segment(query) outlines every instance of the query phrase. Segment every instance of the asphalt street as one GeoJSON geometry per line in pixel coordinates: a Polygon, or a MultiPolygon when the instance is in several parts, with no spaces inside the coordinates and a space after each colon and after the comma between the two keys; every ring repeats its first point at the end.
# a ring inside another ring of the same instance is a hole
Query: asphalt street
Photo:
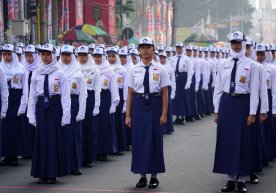
{"type": "MultiPolygon", "coordinates": [[[[108,162],[97,162],[93,168],[83,168],[83,176],[67,176],[60,179],[61,183],[54,185],[40,185],[36,184],[34,179],[30,176],[30,170],[31,160],[20,160],[20,165],[15,167],[0,167],[0,193],[13,193],[18,192],[23,193],[34,192],[51,193],[69,193],[73,192],[80,193],[137,193],[143,192],[158,193],[214,193],[219,191],[222,186],[226,184],[226,176],[212,173],[215,146],[216,126],[213,122],[213,118],[209,116],[200,121],[189,123],[183,126],[175,126],[175,133],[164,136],[165,159],[167,172],[159,175],[160,185],[156,190],[150,190],[146,188],[142,189],[138,189],[134,188],[140,176],[130,173],[131,157],[131,152],[126,152],[124,156],[110,156],[108,162]]],[[[264,168],[264,172],[259,174],[260,182],[258,185],[248,185],[248,192],[253,193],[272,193],[276,192],[276,161],[267,168],[264,168]]]]}

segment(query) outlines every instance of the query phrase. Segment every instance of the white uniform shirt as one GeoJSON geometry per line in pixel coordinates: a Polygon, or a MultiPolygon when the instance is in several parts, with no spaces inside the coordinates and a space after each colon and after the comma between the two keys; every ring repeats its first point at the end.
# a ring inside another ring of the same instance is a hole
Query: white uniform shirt
{"type": "MultiPolygon", "coordinates": [[[[260,83],[259,87],[260,93],[260,102],[261,100],[260,113],[262,113],[263,114],[268,112],[269,110],[269,103],[268,98],[267,85],[266,76],[266,72],[262,64],[256,63],[259,65],[260,73],[260,83]]],[[[272,78],[271,81],[272,83],[272,78]]],[[[272,72],[271,73],[272,75],[272,72]]]]}
{"type": "MultiPolygon", "coordinates": [[[[256,115],[257,110],[259,102],[259,82],[260,78],[259,67],[250,59],[245,57],[240,57],[238,63],[237,61],[237,66],[235,80],[236,85],[235,86],[235,94],[250,94],[250,115],[256,115]]],[[[234,64],[233,58],[229,58],[223,63],[219,66],[214,93],[214,98],[213,100],[215,109],[215,113],[217,113],[219,108],[220,100],[222,93],[229,93],[230,87],[231,78],[231,74],[234,64]]]]}
{"type": "Polygon", "coordinates": [[[7,80],[6,76],[2,67],[0,65],[0,85],[1,99],[1,103],[2,103],[1,108],[1,112],[5,113],[7,112],[8,104],[9,91],[8,90],[7,80]]]}
{"type": "MultiPolygon", "coordinates": [[[[187,56],[183,55],[182,54],[179,62],[179,67],[178,69],[180,73],[182,72],[186,72],[187,74],[187,82],[185,86],[185,87],[190,88],[191,82],[192,82],[192,78],[194,74],[193,65],[191,61],[187,56]]],[[[175,72],[176,70],[177,63],[178,59],[178,56],[174,56],[172,59],[171,64],[174,70],[175,72]]]]}
{"type": "Polygon", "coordinates": [[[176,87],[175,74],[174,70],[171,66],[169,61],[167,64],[163,65],[163,66],[168,74],[170,81],[170,85],[169,85],[171,88],[171,96],[169,97],[174,98],[175,96],[176,87]]]}
{"type": "MultiPolygon", "coordinates": [[[[161,88],[165,87],[170,85],[170,82],[168,74],[165,69],[162,65],[154,61],[152,61],[150,66],[149,69],[149,81],[150,93],[153,93],[160,92],[161,88]]],[[[143,83],[146,70],[145,67],[146,66],[142,61],[138,63],[129,71],[127,78],[127,83],[130,88],[133,88],[134,92],[140,93],[144,93],[144,87],[143,83]]]]}
{"type": "Polygon", "coordinates": [[[272,68],[276,68],[272,66],[272,65],[265,62],[261,65],[263,65],[265,71],[266,77],[265,75],[266,79],[267,87],[269,89],[271,89],[271,83],[272,73],[271,75],[272,71],[272,68]]]}
{"type": "MultiPolygon", "coordinates": [[[[49,94],[50,96],[55,95],[61,95],[61,101],[63,112],[62,123],[66,124],[70,124],[71,114],[70,112],[71,108],[70,89],[68,81],[66,77],[62,71],[61,70],[57,70],[48,75],[49,89],[49,94]]],[[[32,123],[36,122],[35,109],[38,97],[44,95],[44,83],[45,75],[34,73],[32,76],[31,82],[29,99],[27,115],[29,119],[29,122],[32,123]]]]}
{"type": "Polygon", "coordinates": [[[272,113],[273,115],[276,114],[276,68],[272,68],[271,77],[271,85],[272,101],[272,113]]]}
{"type": "Polygon", "coordinates": [[[202,85],[202,89],[207,90],[208,88],[209,78],[209,74],[207,68],[209,68],[207,61],[201,58],[198,58],[199,62],[200,60],[201,65],[201,69],[202,85]]]}

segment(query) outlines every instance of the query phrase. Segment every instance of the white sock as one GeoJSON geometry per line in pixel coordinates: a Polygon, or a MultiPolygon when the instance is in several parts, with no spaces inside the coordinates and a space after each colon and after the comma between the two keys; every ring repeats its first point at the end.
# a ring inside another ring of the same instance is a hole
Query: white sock
{"type": "Polygon", "coordinates": [[[146,174],[141,174],[141,178],[144,177],[146,178],[146,174]]]}
{"type": "Polygon", "coordinates": [[[228,181],[235,181],[235,176],[229,175],[227,175],[228,179],[228,181]]]}
{"type": "Polygon", "coordinates": [[[151,174],[151,178],[157,178],[157,174],[151,174]]]}
{"type": "Polygon", "coordinates": [[[238,182],[242,182],[245,183],[245,181],[246,177],[244,176],[239,176],[238,181],[238,182]]]}

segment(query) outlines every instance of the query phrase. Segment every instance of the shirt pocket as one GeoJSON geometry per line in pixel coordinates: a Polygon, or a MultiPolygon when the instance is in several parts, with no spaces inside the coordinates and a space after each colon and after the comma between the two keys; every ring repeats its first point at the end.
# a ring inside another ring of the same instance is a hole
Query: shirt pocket
{"type": "Polygon", "coordinates": [[[245,86],[246,88],[249,82],[250,76],[249,78],[250,73],[250,69],[248,68],[243,68],[240,72],[238,77],[238,81],[239,85],[240,86],[244,88],[245,86]]]}
{"type": "Polygon", "coordinates": [[[22,89],[22,75],[15,75],[11,80],[11,87],[13,88],[20,89],[18,88],[22,89]]]}
{"type": "Polygon", "coordinates": [[[51,81],[51,83],[50,90],[53,95],[60,94],[61,92],[60,84],[60,80],[57,78],[51,81]]]}
{"type": "Polygon", "coordinates": [[[143,85],[144,75],[141,73],[137,74],[133,74],[133,78],[135,85],[143,85]]]}
{"type": "Polygon", "coordinates": [[[74,94],[79,94],[79,85],[78,80],[75,79],[71,81],[71,93],[74,94]]]}

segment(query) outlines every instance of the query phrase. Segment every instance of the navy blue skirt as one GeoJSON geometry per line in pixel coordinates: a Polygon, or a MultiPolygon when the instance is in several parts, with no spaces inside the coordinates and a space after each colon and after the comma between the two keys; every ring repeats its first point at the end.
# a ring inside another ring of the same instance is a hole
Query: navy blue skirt
{"type": "Polygon", "coordinates": [[[214,112],[213,99],[213,89],[212,85],[214,80],[212,75],[210,75],[210,80],[208,86],[209,103],[211,111],[212,114],[214,112]]]}
{"type": "Polygon", "coordinates": [[[98,118],[99,123],[98,128],[98,154],[113,154],[118,152],[117,145],[115,127],[114,118],[114,114],[110,115],[109,111],[111,106],[111,94],[109,90],[101,90],[101,99],[100,112],[98,118]]]}
{"type": "Polygon", "coordinates": [[[86,102],[86,109],[85,118],[82,122],[82,160],[84,164],[90,164],[95,161],[96,161],[97,150],[97,146],[98,120],[98,116],[93,116],[93,112],[95,104],[95,93],[93,90],[91,91],[88,90],[88,96],[86,102]]]}
{"type": "Polygon", "coordinates": [[[187,81],[187,73],[185,72],[183,72],[178,74],[178,77],[176,77],[176,91],[174,100],[172,102],[172,106],[173,114],[177,116],[185,116],[189,110],[189,101],[188,103],[189,99],[187,98],[187,94],[190,92],[187,90],[185,90],[185,86],[187,81]]]}
{"type": "MultiPolygon", "coordinates": [[[[2,120],[0,117],[0,160],[1,158],[1,153],[2,139],[2,120]]],[[[1,98],[0,101],[0,111],[1,113],[2,102],[1,98]]]]}
{"type": "Polygon", "coordinates": [[[126,141],[126,127],[124,123],[124,116],[122,113],[122,111],[124,103],[123,93],[123,89],[119,89],[120,101],[117,107],[116,106],[116,111],[114,114],[115,127],[117,143],[118,151],[119,152],[125,151],[127,146],[126,141]]]}
{"type": "Polygon", "coordinates": [[[9,103],[6,116],[2,121],[2,152],[2,156],[5,157],[13,157],[25,155],[24,154],[23,135],[22,136],[23,130],[22,132],[21,117],[17,115],[21,100],[23,90],[21,89],[9,89],[9,97],[8,99],[9,103]]]}
{"type": "Polygon", "coordinates": [[[201,114],[205,114],[206,113],[205,108],[205,103],[203,93],[202,86],[203,82],[203,78],[201,75],[201,79],[199,85],[199,89],[197,93],[197,100],[198,112],[201,116],[201,114]]]}
{"type": "Polygon", "coordinates": [[[189,114],[187,114],[187,116],[192,117],[193,117],[198,115],[198,110],[197,97],[197,93],[195,91],[195,75],[193,75],[192,80],[191,86],[189,90],[190,90],[190,95],[189,99],[190,109],[189,114]]]}
{"type": "Polygon", "coordinates": [[[29,120],[27,116],[27,113],[26,113],[21,116],[21,117],[22,133],[23,140],[24,154],[22,155],[27,156],[32,156],[33,152],[34,141],[35,131],[35,127],[29,123],[29,120]]]}
{"type": "Polygon", "coordinates": [[[170,98],[171,92],[171,87],[168,87],[169,94],[168,95],[168,104],[167,119],[167,123],[163,125],[162,126],[162,130],[164,134],[168,134],[174,132],[173,120],[172,113],[172,102],[170,98]]]}
{"type": "Polygon", "coordinates": [[[213,172],[231,175],[246,176],[251,175],[251,132],[252,126],[247,126],[247,119],[249,115],[250,103],[250,95],[234,97],[228,95],[224,93],[221,97],[218,115],[217,136],[216,148],[214,166],[213,172]]]}
{"type": "Polygon", "coordinates": [[[163,138],[162,129],[160,125],[160,119],[162,112],[162,102],[161,97],[153,97],[147,100],[141,97],[137,96],[133,96],[131,117],[132,119],[132,160],[131,171],[134,173],[141,174],[160,173],[165,172],[164,156],[163,151],[163,138]]]}
{"type": "Polygon", "coordinates": [[[71,95],[71,119],[70,124],[65,126],[66,135],[67,151],[68,158],[69,170],[77,170],[81,169],[82,165],[82,123],[80,122],[76,122],[76,118],[78,114],[79,110],[79,96],[77,95],[71,95]]]}
{"type": "Polygon", "coordinates": [[[50,105],[48,109],[44,109],[44,101],[43,97],[39,97],[36,106],[36,119],[37,125],[35,134],[34,149],[32,160],[31,176],[35,178],[50,177],[59,177],[67,175],[69,173],[68,164],[66,142],[66,138],[65,127],[61,127],[62,114],[63,114],[60,96],[52,96],[49,101],[50,105]]]}

